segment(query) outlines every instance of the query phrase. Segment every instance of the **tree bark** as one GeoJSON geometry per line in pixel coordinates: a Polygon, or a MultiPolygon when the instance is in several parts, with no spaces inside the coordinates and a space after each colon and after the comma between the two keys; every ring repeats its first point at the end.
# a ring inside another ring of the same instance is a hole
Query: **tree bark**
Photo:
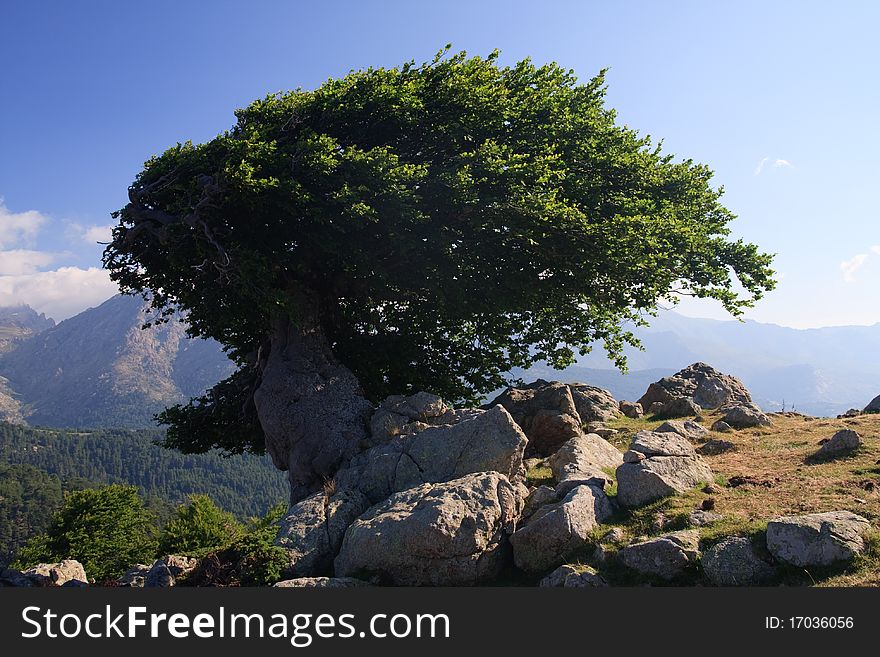
{"type": "Polygon", "coordinates": [[[319,489],[333,477],[339,468],[362,449],[369,434],[369,420],[374,408],[363,395],[360,384],[352,372],[339,362],[333,355],[319,322],[309,317],[295,322],[286,317],[276,320],[270,340],[269,353],[260,360],[261,381],[254,393],[257,415],[266,437],[266,447],[277,468],[287,471],[291,489],[290,500],[293,504],[319,489]]]}

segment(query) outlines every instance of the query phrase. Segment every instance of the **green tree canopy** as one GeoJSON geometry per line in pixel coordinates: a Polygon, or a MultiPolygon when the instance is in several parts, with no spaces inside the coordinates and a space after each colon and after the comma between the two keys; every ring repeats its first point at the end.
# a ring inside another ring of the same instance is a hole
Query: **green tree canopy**
{"type": "Polygon", "coordinates": [[[20,550],[17,562],[22,567],[28,567],[40,562],[55,562],[70,558],[81,561],[88,576],[100,581],[119,576],[130,566],[137,563],[151,563],[156,553],[156,520],[154,515],[146,509],[136,487],[114,484],[100,488],[77,491],[68,495],[61,509],[54,518],[46,534],[34,537],[20,550]]]}
{"type": "Polygon", "coordinates": [[[221,549],[240,537],[243,530],[232,514],[222,510],[206,495],[193,495],[187,504],[180,506],[164,527],[159,540],[159,551],[163,554],[179,554],[189,556],[200,556],[210,551],[221,549]]]}
{"type": "Polygon", "coordinates": [[[194,334],[220,340],[242,369],[194,403],[165,412],[169,444],[187,451],[262,449],[266,423],[250,399],[260,384],[262,363],[280,318],[321,333],[333,358],[353,372],[372,402],[388,394],[430,390],[454,401],[473,401],[506,383],[509,370],[544,361],[559,369],[599,341],[619,364],[632,335],[623,328],[677,293],[716,299],[735,316],[773,287],[771,259],[754,245],[730,237],[731,212],[723,206],[708,167],[664,153],[650,139],[616,122],[614,111],[604,106],[604,73],[581,85],[573,73],[555,64],[537,66],[528,60],[501,67],[495,53],[485,58],[440,54],[433,62],[356,71],[314,89],[274,94],[237,111],[233,128],[202,145],[180,144],[149,160],[133,184],[103,261],[124,292],[146,294],[158,311],[186,310],[194,334]]]}

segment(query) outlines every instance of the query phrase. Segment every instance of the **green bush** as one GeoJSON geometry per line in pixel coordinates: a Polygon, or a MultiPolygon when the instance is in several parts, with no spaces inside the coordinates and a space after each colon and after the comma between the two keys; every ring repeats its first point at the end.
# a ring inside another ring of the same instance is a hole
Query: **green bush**
{"type": "Polygon", "coordinates": [[[40,562],[56,562],[69,557],[82,563],[88,576],[99,582],[118,576],[134,563],[151,562],[157,551],[157,531],[155,515],[146,508],[135,487],[115,484],[99,488],[77,491],[68,495],[61,509],[55,516],[46,534],[34,537],[21,549],[15,566],[26,568],[40,562]]]}
{"type": "Polygon", "coordinates": [[[192,495],[187,504],[179,506],[165,526],[159,540],[159,551],[163,554],[177,554],[189,556],[203,556],[209,552],[221,549],[229,545],[241,536],[242,528],[231,513],[222,510],[206,495],[192,495]]]}

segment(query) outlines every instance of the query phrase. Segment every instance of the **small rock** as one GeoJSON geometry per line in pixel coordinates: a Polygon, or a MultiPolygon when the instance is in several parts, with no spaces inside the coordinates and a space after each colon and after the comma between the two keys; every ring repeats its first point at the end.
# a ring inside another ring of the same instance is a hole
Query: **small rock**
{"type": "Polygon", "coordinates": [[[624,416],[633,419],[637,419],[642,416],[644,412],[641,404],[628,401],[621,401],[619,404],[619,409],[624,416]]]}
{"type": "Polygon", "coordinates": [[[704,554],[702,560],[703,569],[710,582],[717,586],[754,586],[759,585],[772,577],[774,573],[773,567],[760,558],[749,539],[742,537],[729,537],[708,549],[704,554]]]}
{"type": "Polygon", "coordinates": [[[738,403],[723,408],[724,414],[723,419],[727,424],[736,429],[741,429],[762,426],[771,426],[770,418],[765,414],[754,404],[738,403]]]}
{"type": "Polygon", "coordinates": [[[689,526],[694,527],[700,527],[708,525],[723,519],[722,515],[713,512],[700,509],[698,509],[691,512],[688,519],[689,526]]]}
{"type": "Polygon", "coordinates": [[[729,451],[733,451],[736,449],[736,445],[732,442],[720,439],[711,439],[695,450],[702,455],[718,455],[729,451]]]}
{"type": "Polygon", "coordinates": [[[830,459],[850,454],[858,449],[862,444],[862,438],[856,431],[849,429],[843,429],[838,431],[826,442],[821,447],[814,455],[814,458],[818,460],[830,459]]]}
{"type": "Polygon", "coordinates": [[[277,582],[272,586],[278,588],[347,588],[371,586],[368,582],[348,577],[306,577],[304,578],[296,578],[277,582]]]}
{"type": "Polygon", "coordinates": [[[641,573],[656,576],[666,580],[671,580],[683,573],[686,569],[696,563],[699,558],[699,533],[695,530],[685,530],[671,533],[664,536],[635,543],[624,548],[619,553],[619,557],[622,563],[628,567],[641,573]]]}
{"type": "Polygon", "coordinates": [[[694,421],[690,420],[668,420],[653,431],[658,432],[671,432],[676,433],[681,436],[692,442],[700,442],[708,436],[709,432],[706,428],[694,421]]]}
{"type": "Polygon", "coordinates": [[[594,570],[588,567],[581,567],[577,568],[570,565],[562,565],[540,581],[539,587],[548,587],[582,588],[597,587],[604,587],[608,586],[607,582],[594,570]]]}
{"type": "Polygon", "coordinates": [[[118,586],[123,587],[141,588],[145,586],[145,579],[151,568],[151,566],[143,564],[137,564],[127,570],[117,581],[118,586]]]}
{"type": "Polygon", "coordinates": [[[707,498],[702,501],[700,507],[702,510],[709,511],[714,509],[716,503],[714,498],[707,498]]]}
{"type": "Polygon", "coordinates": [[[557,491],[549,486],[541,485],[534,489],[526,498],[522,515],[522,519],[524,520],[531,516],[540,508],[547,504],[558,501],[557,491]]]}
{"type": "Polygon", "coordinates": [[[729,432],[733,431],[733,427],[729,424],[723,420],[719,419],[711,426],[711,430],[717,432],[729,432]]]}

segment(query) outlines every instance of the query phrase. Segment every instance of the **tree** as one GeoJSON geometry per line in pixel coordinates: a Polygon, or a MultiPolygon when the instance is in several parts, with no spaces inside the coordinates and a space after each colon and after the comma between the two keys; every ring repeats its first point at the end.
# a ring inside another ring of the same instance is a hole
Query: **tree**
{"type": "Polygon", "coordinates": [[[277,466],[288,471],[294,500],[317,488],[364,441],[371,404],[388,394],[430,390],[454,402],[473,401],[507,383],[510,369],[544,361],[560,369],[599,341],[621,367],[623,345],[635,342],[625,322],[639,322],[676,293],[716,299],[735,316],[773,287],[771,258],[751,244],[729,238],[732,213],[722,206],[707,167],[687,160],[679,162],[633,130],[615,123],[615,112],[604,107],[604,72],[585,84],[557,64],[499,66],[496,53],[484,58],[441,52],[431,63],[356,71],[313,90],[274,94],[237,111],[235,127],[202,145],[180,144],[149,160],[129,190],[129,203],[114,215],[118,222],[103,261],[123,291],[149,297],[160,321],[179,309],[186,311],[193,334],[218,339],[241,368],[198,400],[167,410],[159,419],[169,426],[166,445],[194,453],[216,446],[230,452],[267,448],[277,466]]]}
{"type": "Polygon", "coordinates": [[[152,561],[157,551],[155,516],[147,510],[135,487],[114,484],[105,487],[77,491],[68,495],[61,510],[57,513],[45,535],[34,536],[20,551],[17,561],[24,569],[39,562],[55,562],[70,558],[80,561],[88,575],[100,581],[121,575],[132,564],[152,561]]]}
{"type": "Polygon", "coordinates": [[[218,550],[228,545],[241,536],[241,527],[232,514],[222,510],[206,495],[193,495],[187,504],[179,506],[173,516],[164,527],[159,540],[159,551],[163,554],[182,554],[188,556],[200,556],[212,550],[218,550]]]}

